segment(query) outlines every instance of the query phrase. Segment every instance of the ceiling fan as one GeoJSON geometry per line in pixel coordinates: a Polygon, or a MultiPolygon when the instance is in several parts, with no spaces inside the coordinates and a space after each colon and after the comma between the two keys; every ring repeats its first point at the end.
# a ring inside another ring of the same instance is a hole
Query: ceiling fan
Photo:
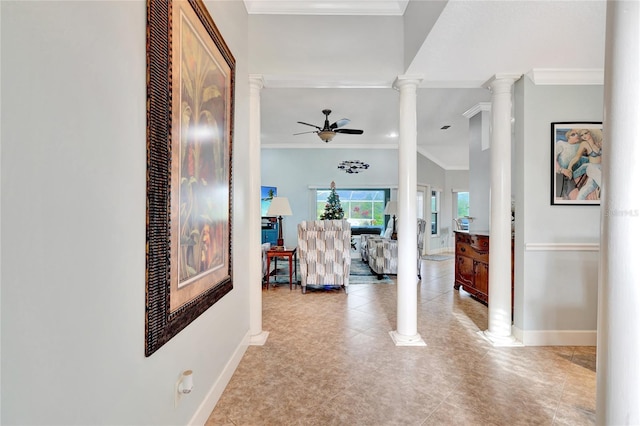
{"type": "Polygon", "coordinates": [[[328,117],[331,112],[328,108],[321,111],[325,116],[324,126],[322,127],[304,122],[298,121],[299,124],[303,124],[309,126],[314,127],[318,130],[306,132],[296,133],[294,135],[309,133],[317,133],[321,140],[327,143],[332,140],[336,133],[353,134],[363,134],[363,130],[340,128],[350,122],[350,120],[345,118],[338,120],[330,125],[328,117]]]}

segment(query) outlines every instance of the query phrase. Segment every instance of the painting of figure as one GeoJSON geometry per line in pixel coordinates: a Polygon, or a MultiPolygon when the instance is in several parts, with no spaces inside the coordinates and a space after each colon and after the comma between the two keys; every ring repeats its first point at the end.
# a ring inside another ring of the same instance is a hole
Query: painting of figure
{"type": "Polygon", "coordinates": [[[600,205],[600,200],[602,152],[603,140],[602,124],[590,122],[578,122],[574,123],[552,123],[552,204],[589,204],[600,205]]]}

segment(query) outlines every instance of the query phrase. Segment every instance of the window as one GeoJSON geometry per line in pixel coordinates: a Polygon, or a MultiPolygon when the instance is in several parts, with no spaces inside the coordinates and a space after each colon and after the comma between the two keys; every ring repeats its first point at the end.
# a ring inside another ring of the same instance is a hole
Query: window
{"type": "Polygon", "coordinates": [[[440,220],[439,216],[440,212],[440,191],[431,190],[431,235],[437,235],[440,233],[438,232],[440,225],[439,220],[440,220]]]}
{"type": "Polygon", "coordinates": [[[420,219],[424,219],[425,201],[426,188],[418,186],[416,202],[417,212],[417,218],[420,219]]]}
{"type": "Polygon", "coordinates": [[[456,212],[456,218],[460,218],[461,225],[463,230],[469,230],[469,222],[468,218],[469,214],[469,192],[456,192],[454,197],[454,201],[456,204],[454,207],[454,212],[456,212]]]}
{"type": "MultiPolygon", "coordinates": [[[[348,220],[352,227],[371,227],[384,228],[384,213],[385,203],[390,197],[390,191],[387,189],[344,189],[336,191],[340,199],[340,204],[344,212],[344,218],[348,220]]],[[[316,218],[319,218],[324,212],[327,201],[331,192],[331,189],[318,189],[316,194],[316,218]]]]}

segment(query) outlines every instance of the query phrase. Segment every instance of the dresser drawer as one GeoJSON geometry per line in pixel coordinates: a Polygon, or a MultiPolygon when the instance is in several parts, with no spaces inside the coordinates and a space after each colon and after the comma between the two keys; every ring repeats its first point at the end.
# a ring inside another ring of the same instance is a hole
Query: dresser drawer
{"type": "Polygon", "coordinates": [[[456,256],[465,256],[470,258],[481,262],[488,263],[489,261],[489,254],[488,250],[484,251],[479,250],[471,244],[463,243],[456,243],[456,256]]]}
{"type": "Polygon", "coordinates": [[[489,248],[489,238],[488,236],[478,235],[470,235],[470,245],[477,250],[483,252],[487,252],[488,254],[489,248]]]}

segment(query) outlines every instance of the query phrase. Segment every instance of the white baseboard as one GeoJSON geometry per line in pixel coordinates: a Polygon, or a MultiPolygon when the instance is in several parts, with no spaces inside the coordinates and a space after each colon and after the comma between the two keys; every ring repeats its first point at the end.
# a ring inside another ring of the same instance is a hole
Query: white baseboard
{"type": "Polygon", "coordinates": [[[454,248],[450,247],[443,247],[439,248],[433,248],[427,251],[426,255],[433,255],[445,253],[452,253],[454,250],[454,248]]]}
{"type": "Polygon", "coordinates": [[[514,326],[512,329],[513,335],[526,346],[596,346],[597,338],[597,334],[596,330],[544,330],[524,331],[514,326]]]}
{"type": "Polygon", "coordinates": [[[233,355],[226,365],[219,377],[214,383],[204,399],[192,417],[188,424],[191,425],[205,425],[205,424],[239,364],[249,345],[250,339],[250,335],[248,331],[245,336],[234,352],[233,355]]]}

